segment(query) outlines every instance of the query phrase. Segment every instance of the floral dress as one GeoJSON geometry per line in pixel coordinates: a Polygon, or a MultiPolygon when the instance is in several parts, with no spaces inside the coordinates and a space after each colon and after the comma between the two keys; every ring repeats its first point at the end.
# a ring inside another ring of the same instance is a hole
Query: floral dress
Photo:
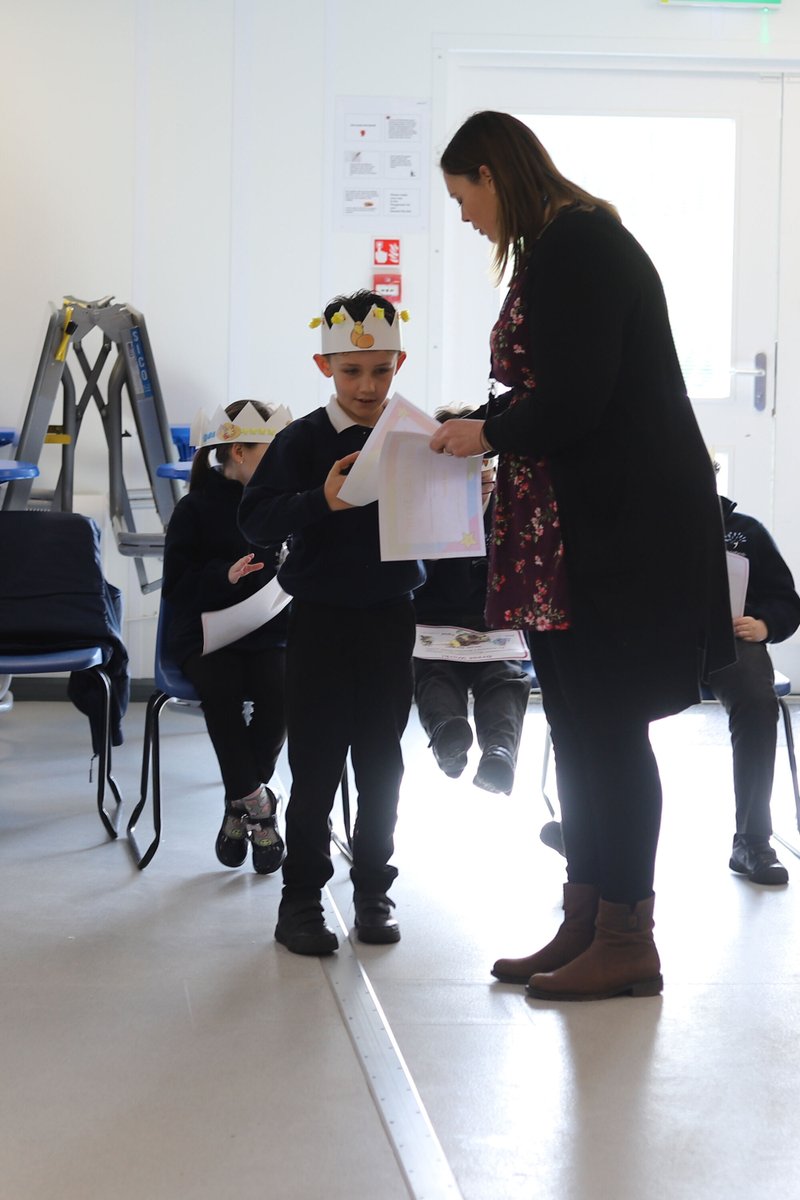
{"type": "MultiPolygon", "coordinates": [[[[493,531],[490,548],[486,619],[488,628],[530,628],[540,631],[569,629],[567,590],[558,508],[546,460],[502,452],[498,461],[493,531]]],[[[491,399],[488,411],[490,416],[531,398],[536,386],[530,363],[528,320],[523,298],[524,271],[512,283],[490,340],[493,379],[514,390],[491,399]]]]}

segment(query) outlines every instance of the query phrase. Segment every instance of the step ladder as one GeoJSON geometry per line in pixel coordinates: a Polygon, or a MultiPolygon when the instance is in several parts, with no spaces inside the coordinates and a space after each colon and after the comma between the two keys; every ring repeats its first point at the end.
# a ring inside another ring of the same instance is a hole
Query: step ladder
{"type": "Polygon", "coordinates": [[[4,511],[37,508],[72,511],[76,445],[85,413],[93,401],[101,416],[108,451],[110,519],[120,554],[134,559],[142,593],[158,589],[162,579],[149,580],[144,560],[163,557],[164,531],[181,493],[179,482],[157,475],[157,467],[173,459],[173,445],[144,316],[129,304],[113,304],[113,296],[87,302],[68,295],[50,319],[15,457],[38,465],[44,443],[61,445],[61,464],[56,484],[52,492],[37,491],[31,478],[8,482],[2,504],[4,511]],[[123,466],[123,438],[130,436],[123,429],[123,390],[127,397],[150,487],[131,492],[126,485],[123,466]],[[152,532],[137,531],[133,507],[155,507],[161,528],[152,532]],[[103,338],[95,360],[91,363],[83,341],[96,328],[103,338]],[[85,381],[79,395],[68,360],[76,360],[85,381]],[[54,421],[53,412],[61,391],[61,422],[54,421]],[[115,353],[112,364],[103,383],[104,368],[115,353]]]}

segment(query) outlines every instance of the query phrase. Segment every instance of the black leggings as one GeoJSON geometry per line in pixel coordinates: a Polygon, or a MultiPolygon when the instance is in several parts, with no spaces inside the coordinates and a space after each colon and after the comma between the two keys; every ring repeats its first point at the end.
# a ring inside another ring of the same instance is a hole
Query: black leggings
{"type": "Polygon", "coordinates": [[[656,852],[660,828],[662,793],[658,768],[649,740],[649,718],[635,714],[630,705],[615,699],[613,681],[599,700],[597,687],[582,687],[586,662],[580,644],[572,632],[532,633],[531,646],[535,671],[542,690],[543,705],[552,735],[569,882],[598,886],[602,898],[613,903],[634,903],[652,894],[656,852]]]}
{"type": "Polygon", "coordinates": [[[206,656],[193,654],[180,667],[200,696],[207,727],[218,760],[227,803],[252,794],[262,783],[269,783],[286,736],[284,673],[285,649],[272,647],[259,650],[225,647],[206,656]],[[252,718],[248,726],[242,711],[245,700],[253,702],[252,718]]]}

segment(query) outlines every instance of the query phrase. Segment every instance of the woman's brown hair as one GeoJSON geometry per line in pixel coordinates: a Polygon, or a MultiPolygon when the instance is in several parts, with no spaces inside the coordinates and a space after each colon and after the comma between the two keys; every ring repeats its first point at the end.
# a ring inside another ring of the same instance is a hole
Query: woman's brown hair
{"type": "Polygon", "coordinates": [[[493,180],[498,202],[498,225],[494,256],[494,266],[498,283],[502,277],[511,256],[515,275],[526,254],[556,211],[567,204],[576,204],[586,209],[601,208],[619,221],[619,215],[613,205],[587,192],[562,175],[537,137],[524,123],[509,114],[487,110],[474,114],[465,121],[450,141],[441,157],[440,168],[450,176],[465,176],[473,183],[479,182],[481,165],[487,167],[493,180]]]}

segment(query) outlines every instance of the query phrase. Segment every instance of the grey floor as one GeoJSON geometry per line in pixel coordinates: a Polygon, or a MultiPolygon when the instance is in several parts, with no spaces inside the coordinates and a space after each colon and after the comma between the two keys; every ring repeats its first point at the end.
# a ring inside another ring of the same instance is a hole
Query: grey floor
{"type": "MultiPolygon", "coordinates": [[[[666,978],[663,998],[560,1006],[525,999],[521,989],[493,983],[487,971],[497,955],[529,952],[552,933],[558,918],[564,864],[537,840],[547,814],[537,788],[545,725],[537,702],[531,704],[514,795],[495,798],[439,774],[412,715],[396,860],[402,872],[394,890],[404,937],[397,947],[354,947],[456,1181],[456,1189],[414,1191],[393,1149],[390,1119],[375,1097],[323,965],[289,955],[272,941],[280,880],[219,867],[212,851],[221,801],[218,775],[201,720],[181,712],[163,715],[165,831],[161,849],[145,872],[135,870],[124,841],[108,842],[94,810],[88,767],[86,720],[68,704],[21,701],[0,717],[0,911],[3,921],[0,1195],[11,1200],[195,1200],[229,1196],[283,1200],[391,1200],[417,1195],[485,1200],[712,1200],[733,1195],[799,1196],[800,996],[800,861],[779,845],[792,879],[787,889],[758,888],[728,872],[732,801],[725,717],[715,705],[698,707],[652,728],[665,786],[665,820],[657,875],[657,938],[666,978]]],[[[143,705],[128,712],[126,745],[115,755],[115,771],[126,797],[126,817],[137,795],[143,705]]],[[[782,734],[774,803],[776,825],[792,838],[793,806],[782,734]]],[[[353,917],[346,862],[338,855],[330,896],[346,923],[353,917]]]]}

